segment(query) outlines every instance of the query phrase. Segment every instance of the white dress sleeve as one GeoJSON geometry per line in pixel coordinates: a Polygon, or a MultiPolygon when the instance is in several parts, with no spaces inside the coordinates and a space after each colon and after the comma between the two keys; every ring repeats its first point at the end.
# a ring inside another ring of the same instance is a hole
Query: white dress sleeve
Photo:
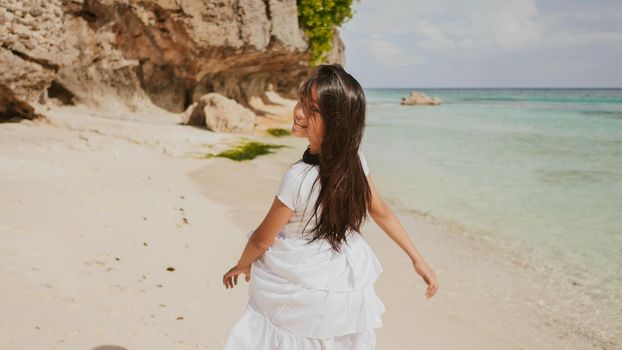
{"type": "Polygon", "coordinates": [[[368,176],[369,172],[369,170],[367,162],[361,150],[359,149],[358,153],[365,176],[368,176]]]}
{"type": "Polygon", "coordinates": [[[296,195],[297,184],[298,182],[294,173],[291,168],[283,175],[276,195],[279,200],[289,208],[293,211],[295,211],[296,195]]]}

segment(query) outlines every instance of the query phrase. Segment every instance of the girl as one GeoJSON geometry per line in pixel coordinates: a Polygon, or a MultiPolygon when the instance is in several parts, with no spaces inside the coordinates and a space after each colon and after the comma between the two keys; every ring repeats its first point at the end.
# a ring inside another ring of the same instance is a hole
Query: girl
{"type": "Polygon", "coordinates": [[[366,109],[364,92],[359,83],[338,64],[318,66],[310,78],[300,86],[300,99],[294,110],[293,134],[298,137],[308,137],[309,145],[301,159],[292,165],[284,175],[271,208],[258,228],[249,232],[249,239],[238,263],[222,277],[226,288],[234,288],[241,273],[249,282],[249,301],[245,312],[230,331],[225,346],[225,350],[375,349],[376,341],[374,329],[382,326],[381,317],[386,308],[376,294],[373,285],[383,268],[371,249],[358,232],[368,213],[384,231],[411,259],[415,270],[428,285],[425,295],[430,298],[437,292],[438,284],[435,274],[414,247],[402,225],[376,191],[364,156],[359,149],[365,127],[366,109]]]}

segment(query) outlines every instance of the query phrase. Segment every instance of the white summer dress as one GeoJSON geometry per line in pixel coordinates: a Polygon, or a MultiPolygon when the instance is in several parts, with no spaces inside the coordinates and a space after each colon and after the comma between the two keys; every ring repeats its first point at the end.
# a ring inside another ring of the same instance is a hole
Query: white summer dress
{"type": "MultiPolygon", "coordinates": [[[[314,201],[319,193],[319,179],[312,192],[312,183],[318,175],[318,167],[301,161],[292,165],[282,178],[277,197],[295,213],[278,234],[270,248],[251,265],[251,279],[249,283],[249,300],[245,311],[230,331],[225,346],[225,350],[362,350],[375,349],[376,343],[375,328],[382,327],[382,316],[386,308],[376,294],[373,285],[383,269],[374,253],[358,232],[351,232],[348,236],[347,245],[343,244],[340,252],[334,251],[327,240],[318,240],[308,245],[308,237],[303,237],[303,228],[312,213],[314,201]]],[[[358,153],[365,175],[370,173],[365,159],[360,149],[358,153]]],[[[309,232],[315,223],[312,219],[304,232],[309,232]]],[[[246,235],[250,237],[254,229],[246,235]]]]}

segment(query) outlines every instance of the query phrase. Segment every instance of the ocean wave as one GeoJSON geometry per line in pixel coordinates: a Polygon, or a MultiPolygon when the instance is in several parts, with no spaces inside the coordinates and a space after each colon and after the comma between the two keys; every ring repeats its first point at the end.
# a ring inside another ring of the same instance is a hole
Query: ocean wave
{"type": "Polygon", "coordinates": [[[622,120],[622,111],[600,110],[581,110],[580,113],[587,116],[600,117],[608,119],[617,120],[622,120]]]}
{"type": "Polygon", "coordinates": [[[571,169],[569,170],[544,170],[540,172],[538,179],[543,182],[550,184],[585,183],[610,182],[614,182],[618,180],[618,177],[613,173],[605,171],[589,170],[583,170],[571,169]]]}

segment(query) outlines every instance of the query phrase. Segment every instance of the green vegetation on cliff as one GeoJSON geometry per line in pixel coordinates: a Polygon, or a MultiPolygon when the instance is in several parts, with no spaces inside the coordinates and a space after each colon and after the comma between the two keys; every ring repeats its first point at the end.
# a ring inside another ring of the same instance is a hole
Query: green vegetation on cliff
{"type": "Polygon", "coordinates": [[[299,24],[307,36],[309,41],[312,55],[310,64],[313,66],[325,61],[326,54],[332,50],[333,28],[339,26],[350,19],[353,15],[352,6],[353,0],[297,0],[298,18],[299,24]]]}

